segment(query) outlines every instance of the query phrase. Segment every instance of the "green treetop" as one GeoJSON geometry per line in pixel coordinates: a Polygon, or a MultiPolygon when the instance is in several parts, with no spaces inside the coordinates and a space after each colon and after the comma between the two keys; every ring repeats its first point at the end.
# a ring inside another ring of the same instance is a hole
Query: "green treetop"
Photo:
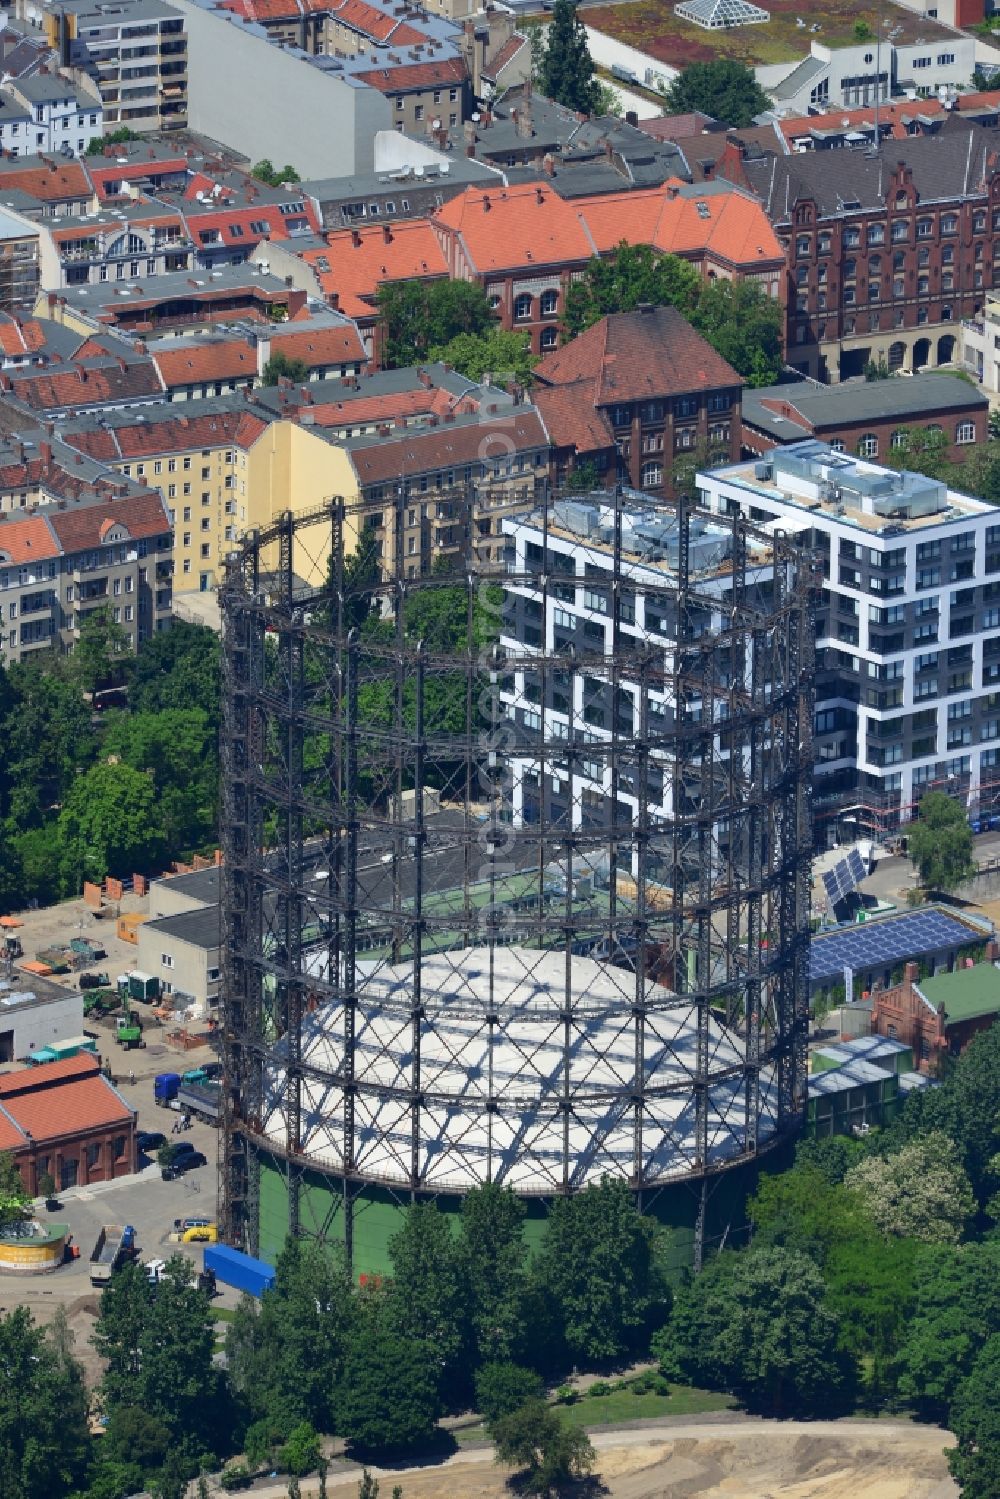
{"type": "Polygon", "coordinates": [[[584,25],[579,19],[573,0],[555,0],[551,23],[545,36],[538,63],[536,82],[539,91],[547,97],[580,114],[596,114],[602,102],[599,83],[595,76],[584,25]]]}

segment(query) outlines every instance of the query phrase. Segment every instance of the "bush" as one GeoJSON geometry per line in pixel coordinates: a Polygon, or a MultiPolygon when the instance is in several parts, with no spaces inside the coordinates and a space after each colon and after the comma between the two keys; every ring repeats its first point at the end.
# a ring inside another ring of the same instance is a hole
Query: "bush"
{"type": "Polygon", "coordinates": [[[248,1488],[253,1481],[254,1474],[246,1463],[236,1463],[225,1468],[222,1472],[219,1479],[220,1487],[227,1492],[248,1488]]]}
{"type": "Polygon", "coordinates": [[[575,1403],[579,1397],[579,1392],[573,1387],[569,1385],[563,1385],[558,1388],[555,1393],[555,1398],[558,1403],[567,1405],[575,1403]]]}
{"type": "Polygon", "coordinates": [[[604,1381],[596,1381],[585,1391],[587,1398],[599,1398],[607,1396],[611,1394],[613,1386],[609,1383],[604,1381]]]}
{"type": "Polygon", "coordinates": [[[38,1191],[38,1195],[47,1200],[53,1199],[56,1194],[56,1185],[54,1177],[48,1172],[44,1172],[39,1175],[37,1183],[38,1191]]]}
{"type": "Polygon", "coordinates": [[[244,1450],[249,1466],[255,1470],[271,1462],[274,1450],[285,1438],[286,1432],[272,1419],[265,1417],[252,1423],[247,1429],[244,1444],[244,1450]]]}
{"type": "Polygon", "coordinates": [[[661,1374],[651,1370],[623,1383],[636,1395],[654,1394],[668,1397],[671,1393],[671,1382],[661,1374]]]}
{"type": "Polygon", "coordinates": [[[296,1477],[303,1477],[318,1468],[321,1457],[319,1439],[311,1424],[307,1421],[299,1424],[293,1429],[281,1450],[280,1457],[281,1466],[290,1474],[296,1477]]]}

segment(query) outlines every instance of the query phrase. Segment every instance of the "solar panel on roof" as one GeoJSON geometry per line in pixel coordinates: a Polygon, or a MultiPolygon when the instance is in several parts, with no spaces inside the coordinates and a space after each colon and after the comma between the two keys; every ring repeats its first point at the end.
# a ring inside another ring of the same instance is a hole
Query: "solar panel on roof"
{"type": "Polygon", "coordinates": [[[898,962],[968,944],[972,936],[968,927],[938,911],[910,913],[880,921],[851,927],[812,938],[810,954],[810,979],[813,983],[830,978],[839,978],[846,966],[860,972],[882,967],[890,967],[898,962]]]}

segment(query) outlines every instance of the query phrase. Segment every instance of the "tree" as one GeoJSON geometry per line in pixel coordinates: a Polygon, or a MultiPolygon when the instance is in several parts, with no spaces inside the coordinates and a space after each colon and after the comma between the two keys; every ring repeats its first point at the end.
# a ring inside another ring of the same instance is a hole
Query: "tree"
{"type": "Polygon", "coordinates": [[[87,1399],[82,1370],[65,1347],[55,1346],[51,1336],[35,1325],[27,1309],[20,1307],[10,1313],[0,1312],[0,1491],[6,1499],[34,1499],[38,1496],[70,1493],[81,1482],[88,1458],[87,1399]]]}
{"type": "Polygon", "coordinates": [[[712,61],[692,63],[677,76],[664,94],[664,114],[679,114],[700,111],[731,127],[741,128],[751,125],[755,116],[771,108],[771,101],[757,82],[752,70],[738,62],[720,58],[712,61]]]}
{"type": "Polygon", "coordinates": [[[989,411],[988,424],[988,435],[991,442],[1000,440],[1000,408],[994,407],[989,411]]]}
{"type": "Polygon", "coordinates": [[[384,365],[389,368],[411,365],[417,360],[426,359],[430,349],[444,347],[460,334],[483,335],[496,322],[487,293],[478,283],[442,279],[434,281],[414,280],[382,283],[378,288],[376,300],[382,326],[384,365]]]}
{"type": "Polygon", "coordinates": [[[434,361],[448,364],[460,374],[471,380],[481,381],[487,373],[501,381],[510,379],[521,385],[530,385],[534,368],[540,358],[531,351],[529,334],[522,331],[510,331],[494,326],[481,334],[463,333],[457,335],[445,345],[431,349],[429,357],[434,361]]]}
{"type": "Polygon", "coordinates": [[[200,848],[217,837],[219,779],[216,729],[201,708],[168,708],[155,713],[143,712],[115,714],[107,726],[104,750],[136,770],[152,775],[156,795],[157,817],[167,849],[174,853],[200,848]]]}
{"type": "Polygon", "coordinates": [[[756,282],[718,279],[704,284],[690,318],[693,325],[722,357],[753,387],[768,385],[777,379],[782,363],[781,311],[779,305],[756,282]]]}
{"type": "Polygon", "coordinates": [[[317,1431],[330,1432],[335,1429],[334,1404],[355,1314],[350,1281],[343,1258],[323,1250],[319,1245],[289,1238],[277,1259],[275,1284],[258,1302],[243,1297],[228,1330],[226,1348],[231,1382],[254,1416],[267,1417],[276,1433],[287,1436],[300,1423],[307,1420],[317,1431]]]}
{"type": "Polygon", "coordinates": [[[63,888],[75,894],[84,880],[101,881],[107,874],[159,868],[165,853],[165,836],[157,815],[156,794],[152,777],[122,763],[99,763],[80,776],[71,788],[58,819],[59,833],[64,845],[63,888]]]}
{"type": "Polygon", "coordinates": [[[654,1253],[656,1224],[637,1213],[631,1193],[625,1181],[608,1177],[571,1196],[557,1198],[550,1209],[545,1236],[533,1271],[544,1298],[550,1301],[560,1320],[566,1347],[573,1362],[601,1362],[626,1356],[641,1343],[657,1306],[666,1311],[666,1292],[657,1275],[654,1253]]]}
{"type": "Polygon", "coordinates": [[[919,1092],[908,1098],[896,1131],[901,1143],[933,1131],[944,1131],[956,1145],[978,1202],[985,1211],[996,1189],[996,1158],[1000,1148],[1000,1026],[994,1025],[976,1036],[963,1054],[949,1069],[940,1087],[919,1092]]]}
{"type": "Polygon", "coordinates": [[[271,355],[264,366],[263,375],[263,385],[270,387],[277,386],[280,379],[287,379],[298,385],[307,381],[309,376],[308,367],[304,361],[287,356],[279,350],[271,355]]]}
{"type": "Polygon", "coordinates": [[[123,1266],[111,1279],[101,1294],[100,1308],[93,1339],[95,1349],[106,1365],[102,1386],[106,1407],[113,1413],[118,1407],[129,1408],[136,1404],[135,1387],[140,1368],[140,1339],[153,1298],[153,1288],[142,1265],[131,1263],[123,1266]]]}
{"type": "Polygon", "coordinates": [[[900,470],[909,470],[919,472],[930,478],[946,480],[956,475],[956,468],[948,459],[948,438],[940,428],[910,428],[904,432],[901,439],[890,450],[885,460],[887,466],[900,470]]]}
{"type": "Polygon", "coordinates": [[[127,634],[113,618],[109,606],[91,610],[84,619],[72,655],[73,672],[83,692],[91,694],[100,687],[122,679],[131,648],[127,634]]]}
{"type": "Polygon", "coordinates": [[[250,175],[272,187],[298,183],[301,179],[295,168],[288,164],[277,170],[270,160],[266,158],[252,165],[250,175]]]}
{"type": "Polygon", "coordinates": [[[588,262],[581,277],[572,283],[566,295],[563,324],[568,336],[575,336],[607,315],[635,310],[640,304],[675,307],[687,316],[692,313],[701,293],[702,283],[697,271],[686,261],[677,256],[659,253],[647,245],[631,245],[623,241],[609,258],[596,257],[588,262]]]}
{"type": "Polygon", "coordinates": [[[898,377],[898,371],[891,369],[884,355],[875,360],[869,360],[864,367],[864,379],[870,383],[882,381],[898,377]]]}
{"type": "Polygon", "coordinates": [[[972,832],[964,809],[960,802],[942,792],[929,792],[921,799],[918,818],[908,831],[908,853],[925,888],[947,892],[954,891],[975,873],[972,832]]]}
{"type": "Polygon", "coordinates": [[[823,1277],[810,1259],[797,1251],[753,1246],[739,1253],[728,1251],[717,1256],[690,1285],[677,1291],[669,1324],[653,1338],[653,1349],[667,1378],[681,1377],[717,1390],[731,1390],[753,1411],[780,1416],[828,1411],[844,1393],[852,1369],[838,1347],[839,1323],[827,1304],[823,1277]]]}
{"type": "Polygon", "coordinates": [[[337,1432],[360,1449],[368,1451],[405,1451],[428,1442],[441,1411],[438,1389],[438,1374],[425,1344],[401,1337],[387,1324],[383,1306],[377,1304],[360,1317],[355,1336],[348,1351],[338,1402],[337,1432]]]}
{"type": "Polygon", "coordinates": [[[523,1487],[527,1492],[546,1495],[590,1474],[595,1460],[594,1450],[585,1430],[565,1426],[558,1412],[546,1406],[542,1400],[531,1400],[516,1411],[501,1417],[493,1426],[496,1463],[516,1466],[523,1474],[523,1487]]]}
{"type": "Polygon", "coordinates": [[[30,1216],[30,1196],[25,1188],[21,1174],[10,1152],[0,1152],[0,1234],[9,1233],[30,1216]]]}
{"type": "Polygon", "coordinates": [[[528,1402],[540,1400],[544,1397],[544,1385],[540,1376],[532,1370],[510,1363],[489,1363],[480,1367],[475,1376],[476,1407],[491,1430],[499,1419],[519,1409],[528,1402]]]}
{"type": "Polygon", "coordinates": [[[597,114],[601,103],[600,91],[588,45],[585,27],[578,17],[574,0],[555,0],[551,22],[544,37],[544,50],[541,54],[537,77],[537,88],[547,97],[580,114],[597,114]]]}
{"type": "Polygon", "coordinates": [[[393,1270],[387,1298],[387,1320],[400,1338],[421,1344],[429,1356],[442,1393],[449,1393],[456,1382],[461,1386],[461,1357],[465,1336],[463,1291],[456,1248],[449,1220],[434,1203],[412,1205],[406,1212],[401,1230],[390,1239],[388,1248],[393,1270]]]}
{"type": "Polygon", "coordinates": [[[194,1265],[184,1256],[176,1253],[168,1260],[144,1316],[138,1339],[138,1367],[133,1381],[130,1401],[164,1423],[171,1435],[170,1453],[182,1452],[191,1469],[187,1477],[197,1472],[197,1458],[205,1451],[216,1431],[225,1432],[219,1375],[213,1364],[214,1330],[209,1297],[194,1285],[194,1265]]]}
{"type": "Polygon", "coordinates": [[[914,1306],[899,1353],[899,1391],[927,1419],[946,1420],[951,1401],[961,1381],[968,1376],[987,1337],[1000,1325],[1000,1242],[990,1241],[959,1246],[932,1245],[921,1248],[914,1263],[914,1306]]]}
{"type": "Polygon", "coordinates": [[[957,1441],[956,1447],[947,1451],[949,1468],[966,1499],[994,1499],[1000,1491],[1000,1403],[997,1398],[1000,1387],[1000,1333],[993,1333],[981,1350],[969,1375],[957,1389],[950,1413],[950,1424],[957,1441]]]}
{"type": "Polygon", "coordinates": [[[975,1199],[955,1145],[944,1133],[934,1132],[885,1157],[873,1155],[853,1166],[845,1178],[845,1187],[857,1192],[879,1230],[884,1234],[917,1239],[929,1243],[957,1243],[975,1209],[975,1199]]]}
{"type": "Polygon", "coordinates": [[[134,141],[141,141],[143,137],[126,126],[122,126],[113,132],[100,136],[91,137],[84,154],[88,156],[103,154],[106,146],[111,145],[123,144],[134,141]]]}
{"type": "Polygon", "coordinates": [[[490,1182],[469,1192],[463,1200],[457,1252],[465,1293],[474,1363],[511,1362],[523,1339],[523,1300],[525,1292],[527,1251],[523,1236],[524,1203],[509,1190],[490,1182]]]}
{"type": "Polygon", "coordinates": [[[133,712],[158,712],[168,708],[202,709],[212,727],[217,729],[220,717],[221,687],[221,649],[219,637],[210,628],[178,621],[167,631],[158,633],[144,643],[142,651],[131,665],[129,681],[129,705],[133,712]]]}

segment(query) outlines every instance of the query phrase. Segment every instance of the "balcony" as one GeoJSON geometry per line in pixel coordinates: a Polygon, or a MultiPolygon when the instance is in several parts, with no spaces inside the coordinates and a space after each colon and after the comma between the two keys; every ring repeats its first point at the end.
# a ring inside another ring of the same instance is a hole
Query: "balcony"
{"type": "Polygon", "coordinates": [[[54,590],[45,590],[39,593],[22,596],[19,602],[21,616],[50,610],[56,602],[56,596],[54,590]]]}

